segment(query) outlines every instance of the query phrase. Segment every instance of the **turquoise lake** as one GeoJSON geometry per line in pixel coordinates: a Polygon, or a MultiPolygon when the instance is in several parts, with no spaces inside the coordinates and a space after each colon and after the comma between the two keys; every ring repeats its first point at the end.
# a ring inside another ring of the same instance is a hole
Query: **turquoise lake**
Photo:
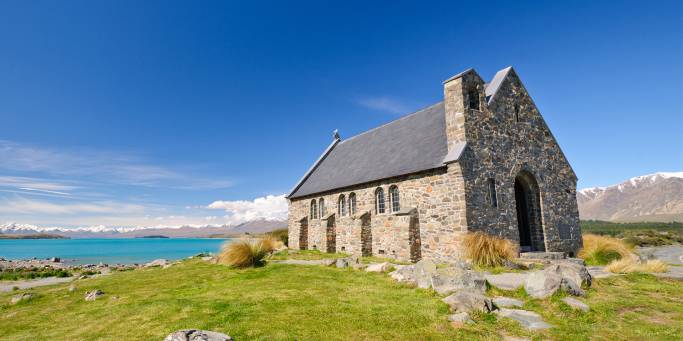
{"type": "Polygon", "coordinates": [[[203,252],[210,252],[215,253],[220,250],[222,244],[230,241],[230,239],[171,238],[167,239],[137,238],[135,239],[46,239],[0,240],[0,257],[7,259],[22,259],[59,257],[65,262],[77,264],[97,264],[101,262],[108,264],[138,264],[161,258],[171,260],[184,258],[203,252]]]}

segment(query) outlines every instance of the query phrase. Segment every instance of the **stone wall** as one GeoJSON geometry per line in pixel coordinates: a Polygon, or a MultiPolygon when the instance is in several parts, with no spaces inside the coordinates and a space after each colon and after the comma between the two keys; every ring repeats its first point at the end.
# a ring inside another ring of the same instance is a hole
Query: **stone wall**
{"type": "Polygon", "coordinates": [[[439,261],[451,261],[460,258],[459,240],[465,230],[465,221],[464,184],[458,163],[448,167],[356,186],[340,190],[289,200],[289,247],[299,249],[299,233],[302,220],[307,223],[308,237],[308,249],[327,250],[327,221],[334,218],[336,235],[335,251],[361,255],[363,250],[363,239],[371,241],[372,255],[408,261],[427,258],[439,261]],[[375,190],[381,186],[388,195],[390,185],[397,185],[400,192],[401,214],[389,213],[390,203],[387,195],[387,213],[378,215],[375,208],[375,190]],[[338,209],[338,197],[343,194],[346,199],[352,193],[356,194],[357,206],[356,215],[339,217],[338,209]],[[322,219],[308,220],[311,200],[324,198],[328,215],[322,219]],[[370,229],[363,233],[363,219],[369,220],[370,229]],[[413,212],[408,212],[410,208],[415,208],[413,212]]]}
{"type": "Polygon", "coordinates": [[[450,105],[457,114],[464,113],[464,128],[468,146],[460,161],[463,171],[466,186],[467,224],[470,230],[479,230],[519,241],[519,234],[514,184],[517,177],[525,171],[532,175],[538,185],[540,207],[530,207],[532,221],[540,213],[539,222],[543,232],[542,236],[535,235],[536,239],[542,239],[540,248],[550,251],[560,251],[575,253],[581,245],[581,239],[576,200],[576,177],[550,131],[514,70],[510,70],[489,107],[483,91],[484,83],[474,71],[444,85],[446,89],[461,89],[463,95],[446,98],[446,108],[450,105]],[[468,89],[476,89],[479,96],[479,110],[469,108],[468,89]],[[492,206],[488,180],[493,179],[496,185],[497,207],[492,206]]]}

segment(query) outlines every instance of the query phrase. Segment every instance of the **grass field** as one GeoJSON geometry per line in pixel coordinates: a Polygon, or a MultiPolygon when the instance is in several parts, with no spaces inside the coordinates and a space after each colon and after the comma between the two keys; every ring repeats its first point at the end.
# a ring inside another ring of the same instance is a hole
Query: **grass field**
{"type": "MultiPolygon", "coordinates": [[[[504,334],[530,337],[534,339],[580,340],[589,339],[676,340],[683,332],[683,285],[679,282],[660,280],[648,275],[619,276],[597,282],[589,292],[587,302],[593,310],[588,313],[575,312],[559,301],[560,295],[542,301],[529,299],[523,291],[504,293],[526,300],[525,308],[539,312],[556,328],[540,333],[527,332],[510,320],[497,321],[493,314],[474,315],[477,324],[454,330],[447,321],[448,308],[433,291],[410,288],[393,282],[386,275],[317,266],[301,266],[272,264],[256,269],[238,270],[194,260],[165,269],[158,268],[115,273],[108,276],[76,281],[77,290],[69,293],[67,284],[30,290],[37,295],[31,300],[14,305],[8,305],[10,297],[18,292],[0,294],[0,328],[3,338],[11,340],[159,340],[176,329],[197,328],[221,331],[241,340],[497,340],[504,334]],[[102,289],[107,295],[93,302],[84,302],[85,290],[102,289]]],[[[491,289],[490,295],[502,293],[491,289]]]]}
{"type": "Polygon", "coordinates": [[[582,233],[588,233],[602,235],[606,235],[623,239],[628,243],[634,246],[657,246],[683,243],[683,223],[678,222],[664,223],[650,223],[646,222],[638,223],[619,223],[600,221],[581,221],[581,225],[582,233]]]}

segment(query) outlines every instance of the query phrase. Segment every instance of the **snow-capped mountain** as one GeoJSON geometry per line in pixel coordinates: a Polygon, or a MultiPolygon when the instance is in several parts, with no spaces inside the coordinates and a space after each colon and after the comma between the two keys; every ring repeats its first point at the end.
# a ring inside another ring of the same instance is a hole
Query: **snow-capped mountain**
{"type": "Polygon", "coordinates": [[[23,235],[45,233],[59,235],[72,238],[132,238],[148,236],[160,236],[180,238],[183,237],[208,237],[214,235],[223,235],[247,233],[263,233],[288,226],[286,220],[276,219],[259,219],[232,226],[231,225],[171,226],[143,227],[139,226],[131,227],[122,227],[94,226],[70,228],[62,227],[47,227],[28,224],[10,223],[0,224],[0,233],[5,234],[19,234],[23,235]]]}
{"type": "Polygon", "coordinates": [[[635,177],[616,185],[605,187],[596,187],[583,189],[577,192],[577,199],[581,219],[591,219],[613,221],[683,221],[683,172],[660,172],[647,175],[635,177]]]}

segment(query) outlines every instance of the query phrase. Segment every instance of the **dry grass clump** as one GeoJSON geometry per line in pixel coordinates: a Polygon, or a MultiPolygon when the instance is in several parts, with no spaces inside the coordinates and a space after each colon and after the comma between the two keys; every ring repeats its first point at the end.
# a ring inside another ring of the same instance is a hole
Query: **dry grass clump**
{"type": "Polygon", "coordinates": [[[621,259],[613,261],[606,266],[605,270],[614,273],[628,273],[639,272],[660,273],[668,271],[668,265],[660,260],[656,259],[654,260],[650,260],[644,263],[639,262],[633,257],[626,257],[621,259]]]}
{"type": "Polygon", "coordinates": [[[466,257],[472,260],[473,263],[480,266],[497,266],[504,265],[505,261],[514,259],[518,254],[517,247],[511,241],[480,232],[469,233],[464,237],[463,244],[465,248],[466,257]]]}
{"type": "Polygon", "coordinates": [[[613,261],[632,257],[633,253],[630,246],[621,240],[616,238],[591,234],[583,234],[583,248],[579,251],[578,256],[586,261],[587,264],[592,265],[605,265],[613,261]]]}
{"type": "Polygon", "coordinates": [[[265,265],[265,259],[276,247],[276,242],[280,242],[272,238],[263,238],[265,239],[251,240],[242,240],[230,243],[223,247],[222,251],[218,254],[217,263],[239,268],[253,267],[265,265]]]}

